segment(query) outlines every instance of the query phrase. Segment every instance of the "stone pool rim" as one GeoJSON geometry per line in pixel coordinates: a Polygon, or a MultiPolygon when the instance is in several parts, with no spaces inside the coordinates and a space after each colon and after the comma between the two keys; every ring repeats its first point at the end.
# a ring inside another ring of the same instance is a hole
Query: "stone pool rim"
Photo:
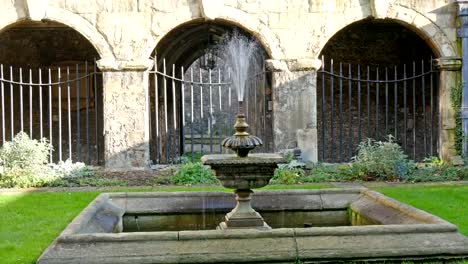
{"type": "Polygon", "coordinates": [[[323,209],[327,203],[325,196],[329,199],[327,208],[342,208],[344,199],[338,198],[334,200],[330,197],[347,196],[365,198],[412,217],[422,223],[379,225],[295,228],[282,228],[262,231],[250,229],[230,230],[169,231],[157,232],[107,233],[80,233],[91,218],[106,205],[106,210],[123,215],[126,210],[108,202],[114,199],[158,198],[162,199],[200,197],[228,197],[234,194],[222,192],[124,193],[102,193],[82,211],[44,252],[38,260],[38,263],[58,263],[65,261],[69,263],[124,263],[130,261],[137,263],[196,263],[239,262],[293,262],[297,259],[316,262],[338,260],[368,261],[386,259],[456,259],[468,257],[468,239],[458,233],[456,226],[440,218],[365,188],[349,188],[343,189],[294,190],[268,191],[255,191],[254,197],[281,197],[310,195],[319,197],[320,205],[315,205],[317,210],[323,209]],[[144,244],[149,254],[143,257],[135,255],[123,256],[118,249],[136,243],[144,244]],[[89,244],[116,249],[107,255],[92,256],[84,253],[94,249],[85,247],[89,244]],[[344,246],[340,247],[343,252],[337,252],[337,248],[326,249],[322,245],[331,239],[347,241],[344,246]],[[359,252],[347,251],[346,243],[354,240],[359,242],[368,249],[359,252]],[[199,245],[201,253],[193,252],[186,253],[177,251],[185,246],[190,248],[199,245]],[[66,251],[76,247],[81,248],[82,254],[66,256],[66,251]],[[386,250],[382,247],[372,251],[374,243],[388,243],[390,248],[386,250]],[[237,245],[236,249],[224,249],[215,245],[221,243],[237,245]],[[264,248],[274,242],[282,244],[275,253],[275,248],[264,248]],[[160,253],[151,251],[160,248],[174,249],[160,253]],[[260,247],[258,252],[252,252],[252,247],[257,246],[256,241],[260,247]],[[397,253],[392,246],[400,248],[397,253]],[[416,244],[411,244],[413,239],[416,244]]]}

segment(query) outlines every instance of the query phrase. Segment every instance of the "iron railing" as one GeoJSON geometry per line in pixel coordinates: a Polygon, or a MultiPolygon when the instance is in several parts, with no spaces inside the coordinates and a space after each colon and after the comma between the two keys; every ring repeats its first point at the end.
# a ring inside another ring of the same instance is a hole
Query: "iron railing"
{"type": "Polygon", "coordinates": [[[102,115],[101,102],[102,80],[94,62],[90,65],[86,62],[76,62],[41,68],[26,68],[0,65],[1,141],[1,145],[21,131],[27,133],[32,139],[47,138],[52,145],[54,150],[50,155],[50,162],[63,161],[67,159],[85,162],[89,164],[98,165],[102,164],[102,115]]]}
{"type": "MultiPolygon", "coordinates": [[[[158,61],[155,57],[153,69],[149,71],[151,107],[150,115],[151,123],[151,142],[150,146],[151,158],[154,164],[160,164],[180,162],[180,158],[184,155],[193,160],[199,154],[219,153],[224,152],[220,144],[224,138],[234,133],[233,127],[236,115],[238,111],[237,94],[229,81],[229,76],[225,76],[223,69],[207,70],[192,67],[186,70],[182,67],[177,67],[173,65],[168,66],[165,59],[158,61]]],[[[267,109],[272,95],[267,93],[268,79],[268,73],[264,72],[253,75],[248,82],[245,98],[245,112],[250,128],[250,133],[261,137],[265,144],[257,151],[271,151],[273,147],[271,131],[271,109],[267,109]]]]}
{"type": "Polygon", "coordinates": [[[378,140],[383,140],[390,135],[399,143],[410,157],[418,161],[429,156],[437,155],[438,121],[438,114],[437,105],[438,91],[437,87],[438,75],[432,64],[432,58],[428,63],[424,61],[418,63],[414,62],[410,65],[392,66],[364,66],[339,63],[335,65],[332,59],[326,64],[322,57],[322,67],[318,72],[318,82],[317,97],[318,101],[319,157],[322,161],[331,162],[347,162],[355,155],[358,144],[366,138],[372,138],[378,140]]]}

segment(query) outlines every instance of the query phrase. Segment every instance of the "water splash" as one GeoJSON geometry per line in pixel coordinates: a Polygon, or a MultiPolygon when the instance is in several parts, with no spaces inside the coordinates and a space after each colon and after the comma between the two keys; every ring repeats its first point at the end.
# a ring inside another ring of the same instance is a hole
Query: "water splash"
{"type": "Polygon", "coordinates": [[[237,92],[237,97],[239,102],[244,101],[244,96],[248,81],[252,76],[262,70],[263,55],[257,42],[253,39],[241,34],[236,30],[224,37],[218,47],[218,53],[224,62],[226,70],[224,71],[229,72],[231,81],[237,92]]]}

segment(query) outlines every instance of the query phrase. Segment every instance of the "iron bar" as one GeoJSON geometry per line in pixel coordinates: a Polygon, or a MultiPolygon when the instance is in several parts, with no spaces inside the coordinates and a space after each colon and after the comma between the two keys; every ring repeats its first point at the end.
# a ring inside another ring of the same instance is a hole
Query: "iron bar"
{"type": "MultiPolygon", "coordinates": [[[[396,81],[394,84],[394,133],[395,139],[398,139],[398,84],[396,81]]],[[[394,69],[394,76],[395,80],[398,78],[397,73],[397,66],[395,66],[394,69]]]]}
{"type": "Polygon", "coordinates": [[[389,117],[388,119],[389,109],[389,103],[388,96],[389,98],[388,89],[388,67],[385,67],[385,81],[386,79],[385,88],[385,132],[384,136],[387,137],[388,135],[389,117]]]}
{"type": "MultiPolygon", "coordinates": [[[[61,84],[60,84],[58,86],[58,116],[59,128],[58,126],[59,134],[58,138],[59,142],[59,161],[63,161],[62,156],[62,117],[61,112],[62,108],[61,101],[61,84]]],[[[59,83],[61,82],[61,69],[59,66],[57,70],[58,72],[58,81],[59,83]]]]}
{"type": "Polygon", "coordinates": [[[42,87],[43,89],[42,83],[43,85],[42,78],[42,70],[40,67],[38,71],[39,73],[39,94],[39,104],[40,128],[40,137],[41,139],[44,137],[43,132],[43,91],[42,87]]]}
{"type": "Polygon", "coordinates": [[[323,55],[322,58],[322,69],[320,70],[322,73],[322,121],[322,160],[325,160],[325,153],[326,149],[325,138],[325,132],[326,128],[325,123],[325,80],[325,70],[324,72],[325,66],[325,60],[323,55]]]}
{"type": "Polygon", "coordinates": [[[190,77],[191,83],[190,83],[191,105],[191,160],[193,163],[194,159],[194,98],[193,79],[193,68],[191,68],[190,71],[190,77]]]}
{"type": "MultiPolygon", "coordinates": [[[[380,89],[378,81],[376,84],[376,95],[375,112],[376,116],[375,125],[375,139],[379,139],[380,135],[379,134],[379,97],[379,91],[380,89]]],[[[379,67],[377,67],[376,70],[376,79],[379,80],[379,67]]]]}
{"type": "Polygon", "coordinates": [[[5,104],[4,97],[5,99],[4,88],[4,80],[3,82],[4,77],[4,73],[3,64],[0,64],[0,76],[2,80],[1,81],[1,96],[2,114],[2,144],[4,144],[6,139],[5,126],[5,104]]]}
{"type": "Polygon", "coordinates": [[[33,137],[33,121],[32,123],[33,117],[33,113],[32,115],[33,109],[33,103],[32,98],[33,94],[32,85],[33,81],[32,80],[32,70],[30,67],[29,72],[29,84],[30,82],[29,89],[29,129],[29,134],[32,139],[33,137]]]}
{"type": "Polygon", "coordinates": [[[212,71],[213,70],[209,69],[209,114],[208,125],[209,125],[208,129],[210,137],[210,154],[213,153],[213,146],[212,137],[213,139],[212,132],[213,111],[212,92],[212,71]]]}
{"type": "Polygon", "coordinates": [[[342,81],[343,73],[342,68],[342,64],[340,61],[339,66],[340,75],[339,84],[339,162],[342,162],[343,158],[343,97],[342,81]]]}
{"type": "Polygon", "coordinates": [[[357,65],[358,79],[359,79],[358,84],[358,142],[359,144],[362,140],[362,130],[361,111],[361,71],[360,64],[357,65]]]}
{"type": "Polygon", "coordinates": [[[181,80],[182,78],[181,87],[181,106],[182,110],[181,112],[182,124],[180,127],[180,144],[181,146],[179,148],[181,152],[181,155],[179,155],[180,158],[182,154],[186,153],[185,152],[185,138],[184,134],[185,122],[185,88],[184,67],[182,66],[180,70],[181,74],[181,80]]]}
{"type": "Polygon", "coordinates": [[[100,145],[99,132],[99,121],[98,123],[99,116],[98,118],[99,109],[98,96],[100,96],[100,93],[98,93],[97,76],[97,70],[98,72],[96,58],[94,58],[93,69],[93,75],[92,73],[93,79],[94,102],[95,124],[95,138],[96,158],[96,159],[99,164],[100,158],[100,148],[99,143],[100,145]]]}
{"type": "MultiPolygon", "coordinates": [[[[89,98],[90,94],[89,83],[90,82],[86,81],[85,90],[85,113],[86,141],[86,158],[88,165],[90,162],[90,148],[89,121],[89,103],[90,99],[89,98]]],[[[87,74],[88,70],[88,63],[89,62],[85,61],[85,71],[87,74]]]]}
{"type": "Polygon", "coordinates": [[[203,84],[202,86],[203,80],[202,75],[202,71],[203,70],[199,69],[199,80],[201,84],[199,87],[200,89],[200,131],[201,149],[201,155],[203,156],[204,147],[203,136],[204,132],[203,131],[203,125],[204,121],[203,112],[203,84]]]}
{"type": "MultiPolygon", "coordinates": [[[[426,107],[425,88],[426,88],[425,83],[425,76],[422,76],[422,103],[423,109],[422,113],[423,117],[423,132],[424,152],[424,156],[428,155],[427,154],[427,146],[426,127],[426,107]]],[[[421,63],[421,71],[424,72],[424,60],[422,60],[421,63]]]]}
{"type": "MultiPolygon", "coordinates": [[[[413,79],[412,95],[413,99],[413,110],[412,108],[413,114],[413,126],[412,131],[413,129],[413,159],[416,159],[416,120],[417,122],[416,115],[416,79],[413,79]]],[[[417,75],[416,74],[416,63],[414,60],[413,65],[413,76],[417,75]]]]}
{"type": "MultiPolygon", "coordinates": [[[[348,80],[348,104],[349,124],[348,130],[349,142],[349,151],[348,155],[349,159],[351,159],[353,151],[353,130],[352,109],[352,81],[350,80],[348,80]]],[[[348,74],[350,78],[352,75],[352,67],[350,63],[348,66],[348,74]]]]}
{"type": "MultiPolygon", "coordinates": [[[[434,147],[433,149],[434,144],[433,137],[432,139],[434,132],[434,93],[433,88],[434,82],[432,77],[433,75],[432,73],[430,76],[431,100],[431,118],[430,116],[431,122],[431,155],[434,155],[434,147]]],[[[430,64],[430,71],[432,71],[432,59],[431,57],[430,64]]]]}
{"type": "Polygon", "coordinates": [[[71,129],[71,103],[70,84],[70,73],[69,66],[67,66],[67,102],[68,122],[68,141],[69,155],[69,159],[72,160],[72,148],[71,129]]]}
{"type": "Polygon", "coordinates": [[[155,113],[156,131],[155,146],[156,152],[156,163],[160,163],[160,155],[159,157],[161,146],[160,148],[159,137],[159,101],[158,84],[157,63],[157,58],[155,55],[154,60],[154,66],[155,68],[154,77],[155,97],[155,113]]]}
{"type": "MultiPolygon", "coordinates": [[[[218,92],[219,104],[219,108],[220,114],[222,111],[222,92],[221,85],[218,85],[218,92]]],[[[221,71],[222,70],[218,69],[218,83],[221,83],[221,71]]],[[[222,147],[220,143],[219,146],[219,153],[222,153],[222,147]]],[[[222,128],[219,129],[222,130],[222,128]]]]}
{"type": "Polygon", "coordinates": [[[20,131],[22,132],[24,131],[24,127],[23,104],[23,86],[22,69],[20,66],[19,71],[19,79],[20,83],[19,87],[20,97],[20,131]]]}
{"type": "Polygon", "coordinates": [[[177,118],[176,103],[176,99],[177,95],[176,94],[175,75],[176,67],[175,69],[175,64],[172,64],[172,101],[173,107],[172,111],[173,119],[173,130],[170,130],[171,139],[169,140],[171,148],[170,147],[171,150],[170,154],[171,156],[171,160],[174,164],[174,160],[176,159],[177,154],[175,153],[177,148],[176,149],[176,144],[177,118]]]}
{"type": "Polygon", "coordinates": [[[369,138],[371,137],[370,126],[370,69],[368,65],[367,68],[367,138],[369,138]]]}
{"type": "MultiPolygon", "coordinates": [[[[403,87],[403,94],[404,118],[404,123],[403,134],[404,132],[403,138],[404,136],[403,143],[403,147],[406,153],[407,149],[407,82],[405,79],[403,87]]],[[[406,78],[406,64],[403,65],[403,70],[404,78],[406,78]]]]}
{"type": "MultiPolygon", "coordinates": [[[[331,76],[330,96],[331,100],[331,124],[330,133],[331,137],[330,152],[330,157],[332,162],[334,162],[334,78],[332,74],[331,76]]],[[[333,74],[333,58],[331,61],[330,68],[330,70],[333,74]]]]}
{"type": "MultiPolygon", "coordinates": [[[[49,141],[52,146],[53,142],[53,132],[52,128],[53,124],[52,113],[52,87],[51,82],[52,84],[51,70],[52,69],[48,68],[48,80],[49,86],[48,84],[49,96],[49,141]]],[[[52,158],[53,160],[52,153],[52,148],[50,151],[50,161],[52,164],[52,158]]]]}
{"type": "Polygon", "coordinates": [[[79,69],[79,65],[77,64],[75,65],[76,89],[76,125],[77,135],[76,139],[77,159],[79,161],[81,161],[81,126],[80,121],[81,123],[80,114],[80,88],[79,69]]]}
{"type": "Polygon", "coordinates": [[[11,132],[11,138],[13,141],[14,135],[14,98],[13,79],[13,69],[11,65],[10,68],[10,107],[10,114],[11,120],[10,119],[11,132]]]}
{"type": "MultiPolygon", "coordinates": [[[[163,84],[164,110],[165,130],[164,136],[167,137],[168,137],[168,126],[167,107],[168,102],[167,95],[167,88],[166,65],[166,61],[164,57],[163,62],[163,71],[164,75],[163,80],[163,84]]],[[[167,148],[168,147],[166,144],[165,154],[166,158],[166,162],[169,162],[169,152],[167,148]]],[[[169,141],[166,142],[170,142],[170,139],[169,141]]]]}

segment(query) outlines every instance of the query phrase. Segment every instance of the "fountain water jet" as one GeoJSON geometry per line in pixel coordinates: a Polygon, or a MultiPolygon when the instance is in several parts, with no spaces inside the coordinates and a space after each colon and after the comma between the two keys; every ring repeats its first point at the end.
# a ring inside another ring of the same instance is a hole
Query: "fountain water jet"
{"type": "Polygon", "coordinates": [[[224,187],[235,189],[236,198],[237,204],[235,208],[225,216],[225,221],[220,223],[219,228],[224,229],[252,228],[259,229],[271,229],[269,225],[263,220],[262,216],[251,207],[251,194],[254,192],[250,189],[263,187],[268,184],[273,175],[278,164],[285,161],[279,154],[257,154],[248,156],[248,153],[256,147],[262,145],[261,139],[255,136],[251,135],[247,132],[248,125],[244,114],[243,103],[247,80],[252,69],[258,68],[259,62],[257,53],[258,47],[256,42],[234,32],[231,36],[223,41],[219,49],[222,52],[227,69],[230,73],[232,83],[237,92],[239,103],[239,113],[234,127],[236,131],[234,135],[225,139],[221,143],[223,147],[230,149],[236,152],[237,156],[228,154],[208,155],[203,156],[201,160],[205,165],[209,165],[216,173],[216,176],[221,182],[224,187]]]}

